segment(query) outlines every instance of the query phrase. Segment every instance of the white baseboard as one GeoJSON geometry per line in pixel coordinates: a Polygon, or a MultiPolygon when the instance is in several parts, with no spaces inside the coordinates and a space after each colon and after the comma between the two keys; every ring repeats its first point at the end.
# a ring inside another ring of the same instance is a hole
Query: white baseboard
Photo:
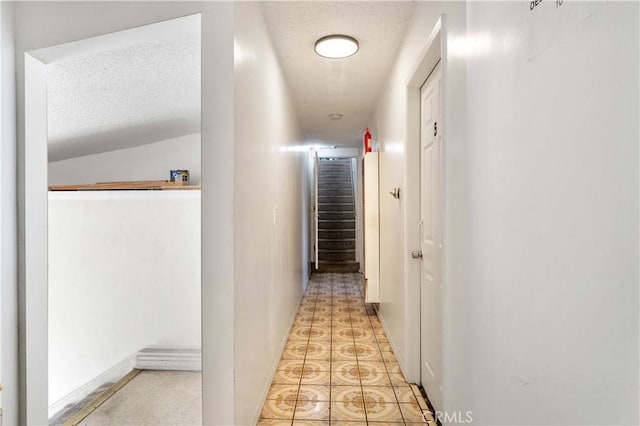
{"type": "Polygon", "coordinates": [[[104,385],[116,382],[134,369],[151,370],[170,370],[193,371],[201,371],[202,366],[200,349],[186,348],[150,347],[135,353],[108,370],[67,395],[50,406],[48,410],[49,420],[57,415],[67,406],[77,404],[97,389],[104,385]]]}
{"type": "Polygon", "coordinates": [[[54,403],[48,409],[48,415],[50,420],[52,418],[69,405],[77,404],[97,389],[106,384],[111,383],[115,383],[131,371],[135,367],[137,352],[111,368],[54,403]]]}
{"type": "Polygon", "coordinates": [[[150,347],[142,350],[137,353],[135,364],[136,369],[158,370],[191,371],[202,371],[202,358],[200,349],[171,348],[167,347],[150,347]]]}

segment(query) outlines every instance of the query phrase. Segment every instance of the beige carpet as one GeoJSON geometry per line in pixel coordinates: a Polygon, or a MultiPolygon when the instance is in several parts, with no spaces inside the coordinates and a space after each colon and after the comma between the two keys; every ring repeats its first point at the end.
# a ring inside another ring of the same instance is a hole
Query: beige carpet
{"type": "Polygon", "coordinates": [[[153,371],[145,370],[138,375],[81,422],[80,425],[170,425],[202,425],[202,420],[202,376],[200,372],[171,371],[153,371]]]}

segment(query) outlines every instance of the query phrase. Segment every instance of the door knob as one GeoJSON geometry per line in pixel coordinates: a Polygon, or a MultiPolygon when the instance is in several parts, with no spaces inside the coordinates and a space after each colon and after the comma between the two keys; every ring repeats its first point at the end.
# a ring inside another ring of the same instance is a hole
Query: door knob
{"type": "Polygon", "coordinates": [[[417,259],[422,259],[423,257],[422,251],[420,250],[418,251],[413,251],[411,252],[412,258],[417,259]]]}

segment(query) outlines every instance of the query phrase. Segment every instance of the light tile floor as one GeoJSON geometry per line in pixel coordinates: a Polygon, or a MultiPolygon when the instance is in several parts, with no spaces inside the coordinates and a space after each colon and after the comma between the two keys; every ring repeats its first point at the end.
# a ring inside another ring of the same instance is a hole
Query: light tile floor
{"type": "Polygon", "coordinates": [[[382,425],[397,425],[421,423],[436,424],[417,387],[406,382],[372,305],[365,305],[362,293],[362,275],[352,273],[324,273],[313,275],[303,299],[263,408],[258,425],[382,425]]]}

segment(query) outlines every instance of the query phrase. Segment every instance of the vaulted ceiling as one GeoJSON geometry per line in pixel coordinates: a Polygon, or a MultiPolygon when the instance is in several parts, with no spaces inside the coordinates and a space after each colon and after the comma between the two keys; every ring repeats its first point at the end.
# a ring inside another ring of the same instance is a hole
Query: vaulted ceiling
{"type": "Polygon", "coordinates": [[[141,145],[200,132],[200,16],[190,16],[69,44],[58,49],[41,52],[39,57],[47,61],[47,91],[49,159],[53,161],[141,145]]]}

